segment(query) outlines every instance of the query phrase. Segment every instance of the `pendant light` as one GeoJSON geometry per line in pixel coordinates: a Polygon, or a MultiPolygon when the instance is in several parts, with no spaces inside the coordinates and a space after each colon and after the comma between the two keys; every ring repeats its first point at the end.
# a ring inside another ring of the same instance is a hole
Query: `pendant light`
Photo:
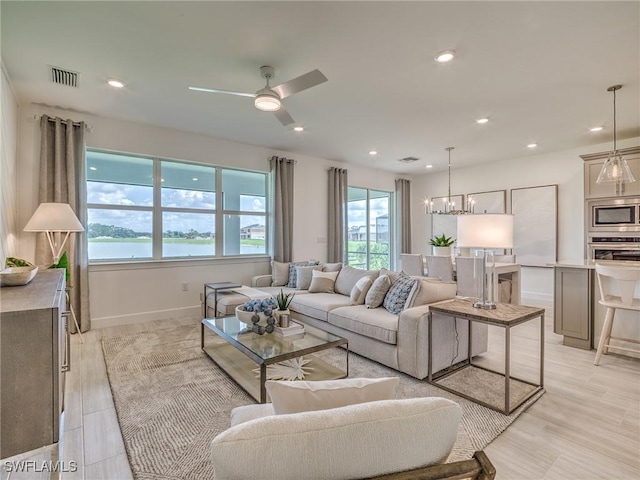
{"type": "Polygon", "coordinates": [[[616,136],[617,132],[616,115],[616,91],[622,88],[622,85],[613,85],[606,90],[613,93],[613,110],[614,114],[613,123],[613,132],[614,138],[613,149],[609,154],[607,159],[602,168],[596,181],[597,184],[608,183],[624,184],[625,183],[632,183],[636,180],[631,171],[626,161],[622,156],[617,149],[617,140],[616,136]]]}
{"type": "Polygon", "coordinates": [[[452,201],[451,190],[451,151],[456,147],[448,147],[444,149],[448,152],[448,194],[445,198],[442,210],[434,210],[433,200],[427,199],[425,203],[426,207],[426,213],[432,213],[450,215],[458,215],[472,213],[464,209],[464,205],[460,205],[460,208],[456,208],[456,204],[452,201]]]}

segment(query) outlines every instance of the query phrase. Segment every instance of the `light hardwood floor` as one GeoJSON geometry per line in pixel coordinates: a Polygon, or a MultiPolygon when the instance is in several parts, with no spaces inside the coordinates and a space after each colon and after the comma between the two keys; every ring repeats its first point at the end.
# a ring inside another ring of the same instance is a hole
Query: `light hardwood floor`
{"type": "MultiPolygon", "coordinates": [[[[545,394],[490,445],[484,450],[497,468],[497,478],[503,480],[547,479],[618,480],[640,480],[640,360],[613,354],[604,356],[599,367],[593,366],[594,352],[562,346],[561,337],[553,334],[550,305],[541,305],[548,307],[545,328],[545,394]]],[[[84,344],[80,343],[77,334],[72,337],[72,370],[67,379],[64,437],[60,450],[61,460],[78,462],[78,472],[62,473],[62,479],[97,479],[124,480],[132,478],[118,424],[102,355],[101,340],[103,335],[126,334],[181,323],[197,323],[198,319],[181,319],[90,331],[84,335],[84,344]]],[[[533,321],[513,329],[513,374],[534,380],[537,370],[539,322],[533,321]]],[[[493,328],[490,332],[490,357],[484,361],[496,366],[501,365],[503,345],[502,330],[493,328]]],[[[10,480],[28,477],[11,476],[10,480]]]]}

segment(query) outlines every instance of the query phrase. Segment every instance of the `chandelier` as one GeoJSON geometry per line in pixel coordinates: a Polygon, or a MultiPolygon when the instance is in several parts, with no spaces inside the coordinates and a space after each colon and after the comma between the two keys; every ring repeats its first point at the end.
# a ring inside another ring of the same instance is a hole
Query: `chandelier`
{"type": "Polygon", "coordinates": [[[596,181],[597,184],[608,183],[614,183],[619,184],[635,182],[635,178],[632,173],[626,161],[617,149],[616,136],[617,131],[616,118],[616,91],[622,88],[622,85],[615,85],[608,88],[607,91],[613,92],[613,110],[614,114],[613,121],[613,149],[609,154],[607,159],[602,168],[596,181]]]}
{"type": "Polygon", "coordinates": [[[448,196],[443,198],[441,207],[437,205],[434,207],[433,199],[429,198],[425,201],[425,207],[426,213],[433,214],[456,215],[468,214],[473,212],[464,209],[464,201],[461,199],[461,205],[456,205],[452,198],[451,191],[451,151],[456,147],[448,147],[444,149],[448,152],[448,196]]]}

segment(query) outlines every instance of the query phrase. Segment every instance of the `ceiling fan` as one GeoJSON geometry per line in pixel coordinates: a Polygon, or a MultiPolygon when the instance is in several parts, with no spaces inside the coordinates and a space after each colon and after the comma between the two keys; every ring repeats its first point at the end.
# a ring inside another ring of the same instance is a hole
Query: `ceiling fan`
{"type": "Polygon", "coordinates": [[[272,88],[269,84],[270,79],[273,78],[275,69],[270,66],[263,66],[260,68],[261,76],[266,79],[266,86],[254,93],[249,93],[192,86],[187,87],[191,90],[214,93],[221,93],[255,98],[254,105],[260,110],[273,112],[280,122],[285,126],[292,124],[294,121],[290,114],[283,108],[281,100],[289,96],[320,84],[328,80],[318,69],[314,70],[272,88]]]}

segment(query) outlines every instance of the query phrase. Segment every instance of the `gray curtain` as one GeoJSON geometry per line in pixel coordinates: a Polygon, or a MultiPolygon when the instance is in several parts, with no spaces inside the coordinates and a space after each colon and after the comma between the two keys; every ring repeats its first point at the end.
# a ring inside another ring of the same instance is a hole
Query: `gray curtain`
{"type": "Polygon", "coordinates": [[[398,241],[399,253],[411,253],[411,204],[410,191],[411,181],[404,179],[396,179],[395,182],[398,220],[397,224],[399,225],[398,234],[398,241]]]}
{"type": "Polygon", "coordinates": [[[346,216],[348,177],[346,169],[332,167],[329,171],[328,198],[328,263],[341,262],[346,263],[346,216]]]}
{"type": "Polygon", "coordinates": [[[295,161],[290,159],[280,158],[275,156],[270,159],[270,169],[272,174],[273,196],[273,221],[272,228],[273,250],[273,260],[280,262],[292,262],[293,222],[294,177],[294,169],[295,161]]]}
{"type": "MultiPolygon", "coordinates": [[[[40,118],[41,136],[39,194],[39,203],[48,202],[68,203],[84,227],[87,228],[86,190],[84,122],[76,123],[70,120],[54,119],[44,115],[40,118]]],[[[70,279],[68,284],[70,300],[82,332],[90,330],[88,266],[87,232],[71,233],[64,247],[69,260],[70,279]]],[[[53,263],[52,254],[44,233],[39,233],[36,242],[36,262],[41,265],[53,263]]],[[[76,328],[74,322],[69,321],[71,331],[75,334],[76,328]]]]}

